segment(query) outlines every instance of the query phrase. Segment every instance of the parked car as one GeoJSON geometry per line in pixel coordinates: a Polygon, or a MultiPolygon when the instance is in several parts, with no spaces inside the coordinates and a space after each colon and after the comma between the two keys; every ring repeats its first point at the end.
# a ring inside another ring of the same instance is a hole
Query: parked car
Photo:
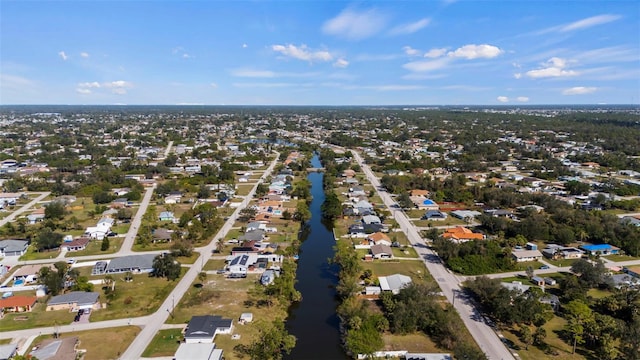
{"type": "Polygon", "coordinates": [[[551,268],[547,265],[543,265],[539,268],[542,270],[545,270],[551,268]]]}
{"type": "Polygon", "coordinates": [[[68,259],[66,260],[67,264],[73,264],[77,261],[73,258],[68,259]]]}

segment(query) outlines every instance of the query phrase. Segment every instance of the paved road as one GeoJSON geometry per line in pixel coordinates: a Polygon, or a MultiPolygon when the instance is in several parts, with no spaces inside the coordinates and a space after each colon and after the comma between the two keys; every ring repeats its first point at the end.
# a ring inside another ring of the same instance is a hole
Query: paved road
{"type": "MultiPolygon", "coordinates": [[[[201,248],[199,257],[176,286],[163,303],[158,311],[150,316],[143,329],[134,340],[126,351],[121,357],[121,359],[139,359],[144,351],[159,329],[163,326],[173,309],[174,304],[178,303],[184,294],[189,288],[217,245],[217,241],[225,236],[237,219],[241,210],[246,207],[254,196],[257,185],[255,185],[240,205],[229,218],[220,230],[208,245],[201,248]]],[[[278,152],[275,159],[261,177],[261,181],[271,174],[279,158],[278,152]]]]}
{"type": "Polygon", "coordinates": [[[169,154],[174,142],[173,141],[169,141],[169,142],[166,149],[165,149],[163,157],[165,159],[167,158],[169,154]]]}
{"type": "Polygon", "coordinates": [[[8,216],[0,220],[0,227],[4,226],[7,223],[12,221],[19,215],[27,211],[32,207],[50,194],[50,192],[41,192],[40,195],[8,216]]]}
{"type": "Polygon", "coordinates": [[[142,218],[146,212],[152,197],[155,186],[148,188],[147,189],[144,196],[142,201],[131,223],[129,230],[126,235],[122,245],[120,249],[116,254],[116,256],[122,256],[129,255],[138,253],[131,250],[134,244],[135,239],[138,231],[141,225],[142,218]]]}
{"type": "Polygon", "coordinates": [[[419,255],[423,259],[428,270],[437,282],[446,297],[453,305],[460,315],[462,320],[475,340],[489,359],[494,360],[501,360],[514,359],[513,355],[506,347],[491,327],[484,322],[478,311],[465,297],[459,297],[458,294],[463,294],[460,284],[461,279],[449,271],[434,252],[430,250],[416,228],[410,221],[403,211],[394,206],[395,202],[387,192],[381,192],[379,179],[373,173],[370,168],[366,165],[357,151],[352,151],[354,157],[370,182],[375,188],[386,206],[392,209],[392,214],[402,230],[406,233],[409,240],[419,255]]]}

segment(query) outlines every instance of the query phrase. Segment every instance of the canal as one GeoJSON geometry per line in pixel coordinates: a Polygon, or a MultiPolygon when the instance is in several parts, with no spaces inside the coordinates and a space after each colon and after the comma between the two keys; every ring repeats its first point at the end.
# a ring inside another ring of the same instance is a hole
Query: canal
{"type": "MultiPolygon", "coordinates": [[[[308,231],[304,232],[302,236],[298,264],[296,289],[301,292],[302,301],[292,306],[289,312],[287,323],[287,330],[297,338],[296,346],[290,355],[284,358],[297,360],[328,359],[334,360],[349,359],[340,345],[339,319],[336,313],[337,305],[335,287],[337,283],[337,266],[329,265],[328,260],[334,256],[333,247],[335,243],[331,225],[325,225],[322,221],[321,206],[325,198],[322,186],[324,173],[309,173],[308,178],[311,183],[311,192],[313,199],[310,205],[311,218],[308,231]]],[[[322,166],[316,153],[311,161],[311,166],[318,168],[322,166]]]]}

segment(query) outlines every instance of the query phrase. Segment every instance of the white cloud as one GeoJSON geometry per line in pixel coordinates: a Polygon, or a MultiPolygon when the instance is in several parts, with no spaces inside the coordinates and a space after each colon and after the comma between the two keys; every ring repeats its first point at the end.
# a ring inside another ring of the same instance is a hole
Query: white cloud
{"type": "Polygon", "coordinates": [[[424,54],[424,57],[429,58],[437,58],[442,56],[445,55],[448,49],[446,48],[432,48],[434,49],[430,49],[428,52],[424,54]]]}
{"type": "Polygon", "coordinates": [[[360,40],[374,35],[382,30],[386,24],[388,18],[375,9],[371,9],[364,11],[358,11],[352,8],[347,8],[335,17],[326,21],[322,27],[322,31],[326,34],[334,35],[346,38],[350,40],[360,40]]]}
{"type": "Polygon", "coordinates": [[[529,97],[524,96],[520,96],[515,99],[519,102],[527,102],[529,101],[529,97]]]}
{"type": "Polygon", "coordinates": [[[83,58],[88,58],[90,57],[89,53],[85,52],[81,52],[80,55],[83,58]]]}
{"type": "Polygon", "coordinates": [[[560,27],[560,32],[566,32],[570,31],[583,29],[615,21],[622,17],[618,15],[604,14],[583,19],[560,27]]]}
{"type": "Polygon", "coordinates": [[[211,84],[210,82],[210,86],[213,88],[218,88],[218,85],[217,84],[212,82],[211,84]]]}
{"type": "Polygon", "coordinates": [[[523,76],[522,75],[521,73],[514,73],[514,75],[513,75],[515,79],[519,79],[523,76]]]}
{"type": "Polygon", "coordinates": [[[246,48],[249,46],[245,43],[243,43],[242,46],[242,48],[246,48]]]}
{"type": "Polygon", "coordinates": [[[567,77],[579,75],[577,71],[566,69],[567,63],[566,59],[555,57],[551,57],[547,62],[543,64],[543,67],[533,70],[527,71],[526,75],[531,78],[563,77],[567,77]]]}
{"type": "Polygon", "coordinates": [[[413,56],[419,55],[420,51],[409,46],[405,46],[402,48],[406,55],[413,56]]]}
{"type": "Polygon", "coordinates": [[[349,65],[349,62],[346,60],[342,58],[338,58],[333,64],[334,67],[345,68],[349,65]]]}
{"type": "Polygon", "coordinates": [[[64,51],[60,51],[59,53],[58,51],[58,55],[65,61],[69,58],[68,57],[64,51]]]}
{"type": "Polygon", "coordinates": [[[264,78],[272,78],[276,76],[274,72],[273,71],[263,70],[241,69],[236,69],[231,71],[232,76],[241,77],[264,78]]]}
{"type": "Polygon", "coordinates": [[[500,102],[505,103],[509,102],[509,98],[505,96],[499,96],[495,99],[500,102]]]}
{"type": "Polygon", "coordinates": [[[122,95],[127,93],[127,89],[133,87],[133,84],[130,82],[122,80],[117,80],[119,81],[106,82],[101,84],[103,87],[111,89],[111,92],[115,94],[122,95]]]}
{"type": "Polygon", "coordinates": [[[334,57],[327,51],[323,50],[317,51],[313,51],[309,50],[307,46],[303,44],[298,47],[289,43],[288,45],[272,45],[272,50],[281,53],[282,55],[305,61],[331,61],[334,57]]]}
{"type": "Polygon", "coordinates": [[[392,35],[398,35],[411,34],[416,32],[424,28],[430,24],[431,20],[430,18],[424,18],[417,21],[410,23],[403,24],[395,27],[388,32],[392,35]]]}
{"type": "Polygon", "coordinates": [[[182,58],[187,59],[192,57],[188,54],[186,53],[185,53],[183,55],[182,53],[182,58]]]}
{"type": "Polygon", "coordinates": [[[486,44],[482,44],[478,45],[474,44],[469,44],[463,46],[459,48],[454,51],[448,53],[448,57],[464,58],[469,60],[479,58],[494,58],[498,56],[503,53],[503,50],[495,46],[486,44]]]}
{"type": "Polygon", "coordinates": [[[427,72],[441,69],[445,67],[450,63],[450,59],[446,58],[440,58],[440,59],[425,61],[416,61],[407,63],[402,66],[406,69],[415,72],[427,72]]]}
{"type": "Polygon", "coordinates": [[[79,82],[78,87],[83,88],[100,88],[101,86],[101,84],[97,82],[83,82],[85,83],[80,83],[79,82]]]}
{"type": "Polygon", "coordinates": [[[81,94],[90,94],[93,92],[89,89],[85,88],[77,88],[76,91],[77,92],[81,94]]]}
{"type": "Polygon", "coordinates": [[[580,86],[578,87],[574,87],[563,90],[562,93],[564,95],[578,95],[589,94],[594,92],[598,89],[595,87],[586,87],[580,86]]]}

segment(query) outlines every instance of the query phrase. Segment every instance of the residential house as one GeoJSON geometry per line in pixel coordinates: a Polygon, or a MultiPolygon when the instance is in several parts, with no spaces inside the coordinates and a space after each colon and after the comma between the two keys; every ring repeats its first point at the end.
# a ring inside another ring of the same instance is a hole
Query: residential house
{"type": "Polygon", "coordinates": [[[35,305],[37,300],[37,296],[8,296],[10,297],[0,299],[0,315],[4,313],[15,312],[30,312],[35,305]]]}
{"type": "Polygon", "coordinates": [[[465,210],[456,210],[450,212],[450,215],[456,218],[466,221],[476,218],[476,217],[481,215],[481,213],[477,211],[465,210]]]}
{"type": "MultiPolygon", "coordinates": [[[[153,271],[153,262],[156,256],[161,256],[154,254],[143,254],[139,255],[131,255],[115,258],[109,261],[107,265],[104,269],[104,273],[123,273],[127,272],[138,273],[149,273],[153,271]]],[[[100,262],[93,266],[95,268],[100,262]]]]}
{"type": "Polygon", "coordinates": [[[25,240],[0,240],[0,256],[4,257],[9,256],[21,256],[26,253],[28,248],[29,242],[25,240]]]}
{"type": "Polygon", "coordinates": [[[164,204],[177,204],[181,202],[182,195],[181,194],[177,194],[175,195],[169,195],[165,196],[164,200],[164,204]]]}
{"type": "Polygon", "coordinates": [[[242,274],[246,275],[250,267],[256,263],[258,258],[257,254],[242,254],[236,256],[229,262],[227,266],[227,270],[232,274],[242,274]]]}
{"type": "Polygon", "coordinates": [[[442,221],[447,219],[448,215],[445,213],[439,210],[428,210],[422,217],[423,220],[438,221],[442,221]]]}
{"type": "Polygon", "coordinates": [[[206,315],[202,316],[193,316],[185,329],[184,336],[185,341],[187,344],[200,343],[212,343],[217,334],[231,334],[233,327],[233,320],[222,318],[221,316],[206,315]]]}
{"type": "Polygon", "coordinates": [[[410,197],[411,201],[413,202],[414,206],[420,210],[439,210],[439,205],[434,201],[430,199],[422,197],[418,196],[420,197],[410,197]]]}
{"type": "Polygon", "coordinates": [[[412,283],[412,279],[408,276],[400,274],[396,274],[388,276],[382,276],[378,277],[379,283],[380,283],[380,287],[382,291],[390,291],[394,294],[398,294],[401,289],[408,286],[412,283]]]}
{"type": "Polygon", "coordinates": [[[376,232],[374,233],[369,235],[365,238],[370,242],[376,245],[385,245],[389,246],[391,245],[391,241],[388,235],[385,234],[381,232],[376,232]]]}
{"type": "Polygon", "coordinates": [[[524,293],[532,287],[529,285],[523,285],[522,282],[518,281],[513,281],[510,283],[501,282],[500,284],[510,290],[516,291],[520,293],[524,293]]]}
{"type": "Polygon", "coordinates": [[[36,345],[37,349],[32,351],[29,355],[36,359],[47,360],[76,359],[78,355],[77,344],[78,346],[79,341],[78,337],[70,337],[55,339],[47,339],[36,345]]]}
{"type": "Polygon", "coordinates": [[[354,207],[358,210],[360,214],[366,215],[367,214],[371,214],[373,211],[373,205],[367,201],[365,200],[361,200],[356,203],[354,207]]]}
{"type": "Polygon", "coordinates": [[[250,230],[252,231],[247,231],[242,235],[238,237],[238,241],[252,241],[257,242],[261,241],[265,239],[266,232],[263,230],[250,230]]]}
{"type": "Polygon", "coordinates": [[[378,216],[374,215],[366,215],[362,217],[362,222],[365,224],[382,224],[382,222],[380,218],[378,216]]]}
{"type": "Polygon", "coordinates": [[[162,228],[157,228],[159,229],[154,229],[152,232],[152,241],[153,243],[160,242],[169,242],[173,239],[172,238],[173,231],[168,229],[162,228]]]}
{"type": "Polygon", "coordinates": [[[0,360],[7,360],[12,359],[17,353],[18,344],[3,344],[1,345],[0,346],[0,360]]]}
{"type": "Polygon", "coordinates": [[[353,197],[366,196],[366,194],[363,187],[361,186],[354,186],[349,189],[349,196],[353,197]]]}
{"type": "Polygon", "coordinates": [[[164,211],[159,214],[159,221],[167,221],[174,222],[175,218],[174,213],[169,211],[164,211]]]}
{"type": "Polygon", "coordinates": [[[542,254],[547,258],[555,260],[560,259],[579,259],[584,255],[583,251],[577,248],[573,247],[566,247],[555,244],[548,244],[546,248],[542,250],[542,254]]]}
{"type": "Polygon", "coordinates": [[[39,272],[42,267],[48,267],[53,270],[53,265],[49,264],[50,265],[34,264],[32,265],[25,265],[19,268],[14,272],[12,276],[14,282],[22,280],[23,284],[28,284],[36,282],[38,277],[39,272]]]}
{"type": "Polygon", "coordinates": [[[47,311],[54,310],[65,310],[67,309],[72,312],[82,309],[91,309],[95,310],[100,309],[99,294],[95,292],[74,291],[69,293],[55,296],[50,299],[47,304],[47,311]]]}
{"type": "Polygon", "coordinates": [[[425,199],[430,195],[430,192],[428,190],[418,189],[413,189],[409,191],[411,197],[421,197],[425,199]]]}
{"type": "Polygon", "coordinates": [[[545,277],[544,280],[545,285],[547,285],[552,286],[557,284],[555,283],[557,283],[555,279],[547,277],[545,277]]]}
{"type": "Polygon", "coordinates": [[[473,240],[482,240],[485,238],[483,234],[473,232],[469,229],[461,226],[456,226],[458,227],[447,229],[442,235],[443,238],[449,239],[455,242],[463,242],[473,240]]]}
{"type": "Polygon", "coordinates": [[[69,242],[63,242],[60,247],[62,251],[79,251],[84,250],[90,241],[90,239],[86,237],[81,237],[73,240],[69,242]]]}
{"type": "Polygon", "coordinates": [[[544,286],[546,283],[544,278],[537,276],[533,276],[531,279],[532,282],[538,286],[544,286]]]}
{"type": "Polygon", "coordinates": [[[625,216],[620,219],[620,221],[623,223],[627,223],[634,226],[640,227],[640,216],[625,216]]]}
{"type": "Polygon", "coordinates": [[[523,262],[536,261],[541,260],[543,256],[541,252],[537,250],[512,250],[511,255],[512,253],[512,258],[517,262],[523,262]]]}
{"type": "Polygon", "coordinates": [[[383,245],[381,244],[379,245],[375,245],[371,246],[370,251],[374,259],[389,259],[393,258],[393,255],[391,247],[387,245],[383,245]]]}
{"type": "Polygon", "coordinates": [[[114,200],[111,203],[110,207],[114,209],[118,209],[128,207],[130,206],[129,201],[125,198],[118,198],[114,200]]]}
{"type": "Polygon", "coordinates": [[[173,360],[192,360],[196,359],[201,360],[223,360],[223,349],[217,349],[215,343],[181,343],[173,357],[173,360]]]}
{"type": "Polygon", "coordinates": [[[45,217],[45,208],[41,208],[34,210],[31,214],[27,215],[28,224],[32,225],[37,223],[43,221],[45,217]]]}
{"type": "Polygon", "coordinates": [[[616,247],[609,244],[590,244],[586,245],[582,245],[578,247],[583,250],[587,255],[614,255],[619,253],[620,249],[616,247]]]}

